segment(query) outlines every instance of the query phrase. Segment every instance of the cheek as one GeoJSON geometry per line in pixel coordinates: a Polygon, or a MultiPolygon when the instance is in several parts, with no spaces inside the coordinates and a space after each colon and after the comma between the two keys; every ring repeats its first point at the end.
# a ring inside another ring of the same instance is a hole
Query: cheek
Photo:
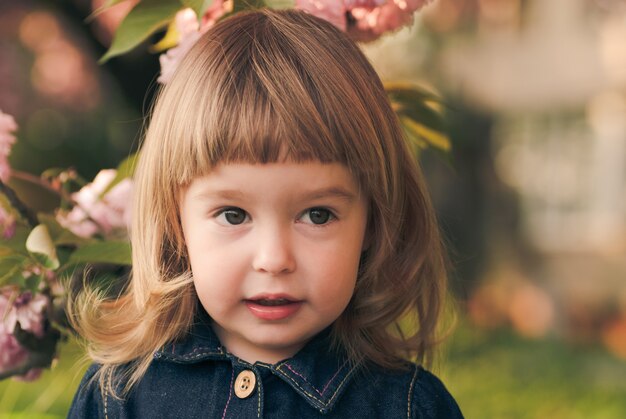
{"type": "Polygon", "coordinates": [[[309,285],[310,292],[316,295],[319,301],[323,304],[332,305],[341,301],[347,302],[351,297],[354,290],[358,268],[359,254],[348,254],[340,252],[333,252],[326,257],[315,261],[309,266],[310,275],[305,276],[311,278],[309,285]]]}
{"type": "Polygon", "coordinates": [[[234,273],[234,265],[227,263],[228,258],[222,257],[221,253],[210,252],[202,253],[191,256],[191,267],[194,285],[199,298],[207,310],[209,305],[219,304],[220,301],[227,301],[233,298],[233,290],[237,288],[232,286],[236,276],[234,273]]]}

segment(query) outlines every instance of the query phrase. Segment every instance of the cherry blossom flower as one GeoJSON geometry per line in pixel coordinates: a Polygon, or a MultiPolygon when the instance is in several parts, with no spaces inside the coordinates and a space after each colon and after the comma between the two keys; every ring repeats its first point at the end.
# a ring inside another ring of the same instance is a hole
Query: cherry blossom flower
{"type": "Polygon", "coordinates": [[[101,198],[103,193],[116,176],[116,169],[107,169],[99,172],[94,181],[72,195],[77,205],[68,213],[57,213],[57,220],[63,227],[67,228],[78,236],[88,238],[100,231],[107,234],[116,229],[130,228],[130,202],[134,183],[129,179],[125,179],[116,185],[101,198]]]}
{"type": "Polygon", "coordinates": [[[298,9],[303,10],[313,15],[328,21],[343,31],[346,31],[347,27],[346,13],[349,10],[344,1],[338,0],[334,1],[330,0],[296,0],[295,7],[298,9]]]}
{"type": "Polygon", "coordinates": [[[41,338],[44,332],[43,328],[44,320],[43,312],[48,304],[48,298],[41,294],[34,295],[30,292],[25,292],[17,297],[4,316],[4,323],[9,333],[13,333],[18,322],[21,329],[32,333],[41,338]]]}
{"type": "Polygon", "coordinates": [[[431,0],[296,0],[295,8],[303,10],[332,23],[340,29],[347,32],[355,41],[369,42],[376,39],[384,33],[396,30],[412,23],[414,13],[431,0]]]}
{"type": "Polygon", "coordinates": [[[9,332],[7,327],[0,321],[0,373],[13,369],[26,361],[28,354],[27,350],[21,346],[15,337],[9,332]]]}
{"type": "Polygon", "coordinates": [[[214,0],[212,4],[206,11],[200,24],[194,11],[190,8],[183,9],[176,14],[175,19],[175,26],[179,36],[178,45],[160,56],[159,59],[161,66],[161,74],[157,81],[162,84],[166,84],[171,78],[182,59],[198,40],[200,36],[216,23],[219,18],[232,9],[232,2],[221,0],[214,0]]]}
{"type": "MultiPolygon", "coordinates": [[[[0,373],[13,369],[18,367],[26,361],[28,357],[28,351],[20,345],[17,339],[13,334],[16,324],[20,324],[21,329],[26,330],[38,336],[43,336],[43,322],[44,324],[43,311],[47,304],[47,298],[42,295],[37,295],[33,297],[29,291],[18,296],[11,304],[10,298],[10,294],[5,291],[0,293],[0,373]]],[[[36,368],[30,370],[24,375],[16,378],[26,381],[36,380],[43,370],[36,368]]]]}
{"type": "Polygon", "coordinates": [[[10,133],[14,132],[17,128],[17,124],[12,116],[4,113],[0,109],[0,180],[7,182],[10,175],[10,167],[8,162],[8,158],[11,148],[15,141],[15,136],[10,133]]]}
{"type": "Polygon", "coordinates": [[[412,24],[414,13],[427,4],[431,0],[389,0],[383,5],[370,9],[363,7],[356,7],[351,10],[352,17],[356,20],[354,26],[349,28],[348,32],[354,40],[365,42],[375,40],[384,33],[394,31],[404,26],[412,24]]]}

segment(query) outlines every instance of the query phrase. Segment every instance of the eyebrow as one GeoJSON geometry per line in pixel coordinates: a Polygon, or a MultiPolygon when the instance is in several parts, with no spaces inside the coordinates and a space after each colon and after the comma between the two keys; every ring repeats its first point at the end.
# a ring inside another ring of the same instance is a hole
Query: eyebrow
{"type": "Polygon", "coordinates": [[[303,198],[309,200],[313,200],[325,198],[338,198],[344,200],[348,202],[353,202],[356,198],[355,194],[343,188],[334,186],[332,187],[324,188],[316,190],[306,193],[302,195],[303,198]]]}
{"type": "Polygon", "coordinates": [[[239,200],[243,199],[245,195],[241,191],[237,190],[205,190],[197,194],[197,197],[204,199],[218,198],[232,200],[239,200]]]}

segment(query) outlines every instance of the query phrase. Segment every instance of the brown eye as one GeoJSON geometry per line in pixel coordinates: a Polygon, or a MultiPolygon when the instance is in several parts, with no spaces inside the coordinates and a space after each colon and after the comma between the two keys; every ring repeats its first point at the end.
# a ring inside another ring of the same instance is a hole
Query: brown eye
{"type": "Polygon", "coordinates": [[[327,209],[323,208],[313,208],[308,210],[305,214],[309,218],[311,223],[316,225],[320,225],[328,223],[333,216],[331,212],[327,209]]]}
{"type": "Polygon", "coordinates": [[[226,221],[227,224],[234,225],[239,225],[246,221],[247,215],[245,211],[239,208],[229,208],[220,212],[217,217],[218,219],[221,218],[226,221]]]}

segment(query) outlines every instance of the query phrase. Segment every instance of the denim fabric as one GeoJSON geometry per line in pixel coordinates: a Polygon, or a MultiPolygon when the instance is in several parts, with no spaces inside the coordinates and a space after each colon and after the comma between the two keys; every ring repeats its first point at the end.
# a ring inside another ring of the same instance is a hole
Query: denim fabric
{"type": "Polygon", "coordinates": [[[260,362],[250,364],[228,353],[221,345],[208,323],[208,316],[203,314],[185,340],[165,347],[154,354],[154,360],[143,378],[123,401],[101,392],[96,382],[88,382],[98,369],[97,365],[91,365],[82,381],[69,413],[68,418],[289,418],[463,418],[459,408],[440,380],[427,371],[413,364],[406,371],[394,372],[375,368],[354,368],[344,356],[331,353],[328,349],[328,333],[322,332],[293,357],[273,365],[260,362]],[[234,393],[234,383],[239,373],[245,370],[253,371],[256,378],[255,389],[249,397],[241,399],[234,393]]]}

